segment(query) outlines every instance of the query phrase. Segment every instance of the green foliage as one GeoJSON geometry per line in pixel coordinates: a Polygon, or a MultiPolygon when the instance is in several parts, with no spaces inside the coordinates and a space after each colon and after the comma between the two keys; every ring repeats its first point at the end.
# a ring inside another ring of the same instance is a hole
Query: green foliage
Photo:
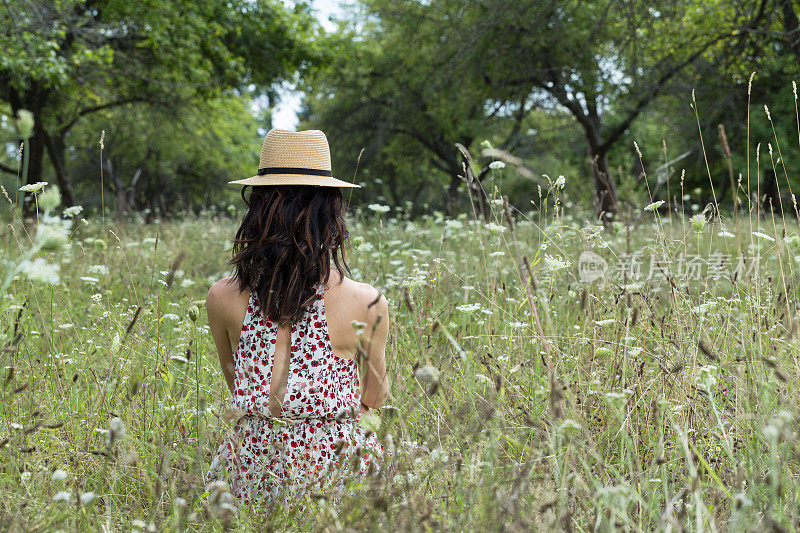
{"type": "MultiPolygon", "coordinates": [[[[198,122],[177,111],[217,106],[223,100],[237,101],[240,94],[274,96],[274,83],[308,73],[324,57],[320,48],[311,44],[317,31],[307,4],[299,2],[291,9],[274,0],[178,2],[159,0],[136,2],[109,0],[94,2],[71,0],[61,2],[9,0],[0,5],[0,46],[5,50],[0,61],[0,102],[7,103],[11,116],[21,109],[32,111],[35,120],[32,137],[27,144],[31,162],[28,182],[39,181],[47,171],[43,159],[46,150],[57,178],[66,202],[74,202],[71,184],[68,151],[96,145],[71,145],[66,137],[77,123],[94,114],[131,103],[147,108],[139,113],[142,120],[157,120],[159,115],[170,114],[185,131],[198,122]]],[[[186,153],[166,151],[187,148],[166,142],[159,153],[178,169],[186,153]]],[[[13,159],[5,155],[0,161],[2,171],[17,175],[13,159]]],[[[149,130],[134,122],[125,127],[149,130]]],[[[202,135],[215,136],[215,131],[203,131],[202,135]]],[[[240,125],[252,125],[250,118],[240,125]]],[[[230,119],[243,117],[237,112],[230,119]]],[[[171,186],[166,179],[161,187],[171,186]]]]}
{"type": "Polygon", "coordinates": [[[132,210],[166,214],[197,207],[236,201],[240,188],[226,183],[231,180],[252,175],[257,167],[260,147],[259,122],[252,114],[248,98],[229,96],[207,101],[199,101],[162,110],[139,106],[121,107],[91,115],[70,134],[70,144],[87,148],[73,151],[71,166],[74,170],[76,191],[80,197],[93,200],[85,206],[100,206],[100,183],[97,170],[100,157],[99,139],[101,130],[105,132],[103,156],[106,206],[114,209],[116,188],[121,185],[125,190],[132,210]]]}

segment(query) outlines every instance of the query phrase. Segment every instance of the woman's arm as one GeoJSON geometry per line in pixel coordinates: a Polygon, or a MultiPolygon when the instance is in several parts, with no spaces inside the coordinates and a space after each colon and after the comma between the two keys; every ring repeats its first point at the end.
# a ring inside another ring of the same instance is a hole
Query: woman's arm
{"type": "Polygon", "coordinates": [[[382,294],[376,303],[369,308],[365,327],[360,343],[365,359],[364,371],[361,377],[362,399],[362,412],[364,412],[364,407],[377,408],[381,406],[389,394],[389,385],[386,368],[385,349],[389,331],[389,315],[388,302],[382,294]]]}
{"type": "Polygon", "coordinates": [[[228,387],[232,394],[234,389],[234,365],[232,349],[230,338],[225,323],[225,318],[230,315],[226,311],[226,307],[230,300],[222,284],[226,280],[222,280],[212,286],[208,292],[206,300],[206,306],[209,326],[214,340],[223,374],[228,387]]]}

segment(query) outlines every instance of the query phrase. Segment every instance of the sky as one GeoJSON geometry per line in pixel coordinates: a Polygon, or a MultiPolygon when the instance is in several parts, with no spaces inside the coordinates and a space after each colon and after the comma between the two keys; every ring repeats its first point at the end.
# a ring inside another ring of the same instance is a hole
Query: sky
{"type": "MultiPolygon", "coordinates": [[[[280,101],[275,107],[273,111],[273,127],[282,129],[295,130],[298,123],[297,114],[300,108],[300,105],[302,93],[298,92],[292,91],[290,87],[284,87],[280,92],[280,101]]],[[[329,21],[331,16],[341,15],[342,12],[341,7],[343,0],[313,0],[312,4],[317,13],[317,17],[324,28],[329,31],[335,30],[337,26],[329,21]]]]}

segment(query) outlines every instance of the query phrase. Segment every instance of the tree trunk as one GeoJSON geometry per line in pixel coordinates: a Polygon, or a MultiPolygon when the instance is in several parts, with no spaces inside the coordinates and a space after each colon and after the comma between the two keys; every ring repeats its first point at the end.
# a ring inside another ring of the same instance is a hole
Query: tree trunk
{"type": "Polygon", "coordinates": [[[457,215],[458,195],[458,187],[462,179],[458,172],[459,171],[450,171],[451,179],[448,189],[446,211],[451,217],[457,215]]]}
{"type": "Polygon", "coordinates": [[[584,125],[591,161],[594,185],[594,201],[595,209],[599,219],[606,223],[611,222],[617,214],[618,198],[613,178],[610,173],[607,149],[601,141],[599,130],[599,117],[588,124],[584,125]]]}
{"type": "Polygon", "coordinates": [[[54,138],[45,132],[45,138],[47,145],[47,150],[55,171],[56,177],[60,190],[63,202],[65,206],[71,206],[75,205],[74,193],[66,173],[65,164],[65,143],[63,135],[58,135],[54,138]]]}
{"type": "Polygon", "coordinates": [[[115,195],[115,200],[118,221],[122,221],[129,211],[127,199],[126,188],[123,184],[117,172],[115,172],[111,158],[106,158],[104,165],[107,176],[111,179],[111,188],[115,195]]]}
{"type": "Polygon", "coordinates": [[[601,220],[605,222],[611,222],[617,214],[618,197],[612,176],[610,175],[608,158],[606,154],[602,153],[594,153],[592,156],[592,166],[595,188],[595,195],[594,200],[596,212],[601,220]]]}
{"type": "Polygon", "coordinates": [[[800,61],[800,22],[794,8],[792,0],[779,0],[780,5],[783,17],[783,24],[785,32],[787,36],[788,43],[796,59],[800,61]]]}
{"type": "MultiPolygon", "coordinates": [[[[42,174],[46,140],[46,134],[43,127],[41,113],[41,109],[34,110],[34,123],[33,136],[25,141],[24,150],[28,152],[28,170],[26,180],[27,185],[41,181],[44,181],[42,174]]],[[[35,213],[36,205],[32,195],[26,194],[26,198],[23,202],[23,216],[31,216],[35,213]]]]}

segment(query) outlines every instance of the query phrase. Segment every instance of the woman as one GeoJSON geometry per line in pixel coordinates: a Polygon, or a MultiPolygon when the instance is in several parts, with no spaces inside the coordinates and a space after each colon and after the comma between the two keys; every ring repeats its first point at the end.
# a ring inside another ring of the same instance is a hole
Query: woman
{"type": "Polygon", "coordinates": [[[242,194],[248,209],[235,238],[233,252],[234,275],[216,283],[207,294],[208,320],[228,388],[232,394],[232,412],[239,418],[219,447],[206,478],[207,483],[228,477],[231,489],[240,503],[272,506],[277,502],[285,508],[303,507],[312,493],[334,501],[341,497],[347,479],[380,471],[382,449],[373,433],[365,431],[358,422],[362,414],[381,405],[388,394],[385,353],[388,330],[388,303],[375,288],[345,277],[344,242],[347,236],[339,187],[355,186],[332,177],[327,139],[321,131],[292,132],[272,129],[264,139],[258,175],[231,183],[245,185],[242,194]]]}

